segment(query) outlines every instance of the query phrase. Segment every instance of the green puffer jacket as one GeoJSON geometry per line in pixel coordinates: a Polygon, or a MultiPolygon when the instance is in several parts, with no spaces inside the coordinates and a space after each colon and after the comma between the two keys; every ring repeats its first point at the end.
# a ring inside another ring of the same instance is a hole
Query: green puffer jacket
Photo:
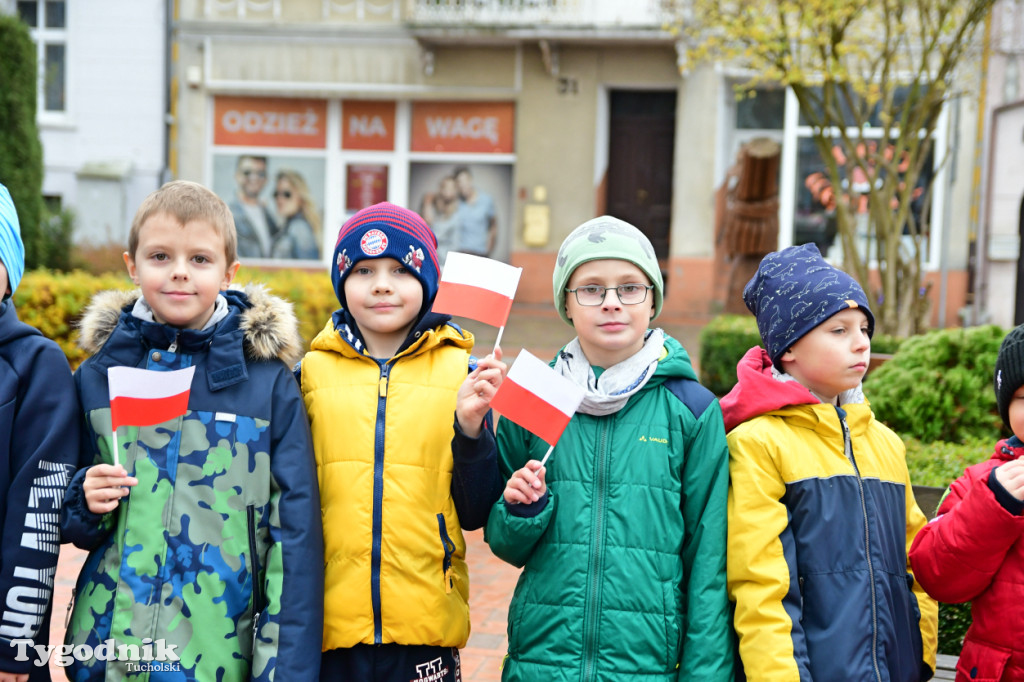
{"type": "MultiPolygon", "coordinates": [[[[677,341],[666,336],[665,352],[652,379],[616,413],[600,417],[576,413],[561,437],[547,465],[548,500],[536,515],[525,517],[544,501],[515,509],[499,498],[490,515],[485,538],[497,556],[523,569],[511,603],[508,622],[509,650],[503,669],[503,681],[575,681],[641,679],[652,682],[682,679],[732,680],[733,646],[725,575],[728,474],[728,454],[720,407],[712,394],[698,384],[687,353],[677,341]]],[[[542,459],[548,444],[506,419],[498,423],[499,458],[505,480],[531,459],[542,459]]]]}

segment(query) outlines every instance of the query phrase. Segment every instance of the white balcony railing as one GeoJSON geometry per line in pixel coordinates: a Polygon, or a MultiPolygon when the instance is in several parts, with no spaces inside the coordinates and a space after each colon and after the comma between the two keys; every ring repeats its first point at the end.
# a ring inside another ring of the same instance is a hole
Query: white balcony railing
{"type": "Polygon", "coordinates": [[[666,20],[665,0],[408,0],[406,20],[413,24],[464,26],[531,27],[542,25],[556,25],[566,27],[631,28],[660,29],[666,20]]]}

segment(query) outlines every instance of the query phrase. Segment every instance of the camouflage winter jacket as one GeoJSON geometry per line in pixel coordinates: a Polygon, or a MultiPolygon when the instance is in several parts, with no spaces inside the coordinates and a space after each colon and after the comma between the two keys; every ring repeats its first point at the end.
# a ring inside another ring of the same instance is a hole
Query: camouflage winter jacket
{"type": "Polygon", "coordinates": [[[85,417],[79,470],[68,491],[61,521],[63,539],[91,551],[80,575],[66,642],[93,657],[73,662],[69,677],[75,681],[137,679],[184,680],[314,680],[318,677],[323,607],[322,534],[318,493],[309,430],[300,392],[288,366],[302,350],[290,305],[252,286],[244,292],[227,291],[228,315],[207,331],[181,330],[133,317],[132,308],[139,293],[110,292],[96,296],[82,323],[81,345],[95,354],[74,374],[85,417]],[[170,371],[195,365],[186,415],[153,427],[121,427],[118,431],[119,461],[139,482],[112,513],[98,517],[87,510],[81,486],[89,464],[112,461],[107,369],[116,365],[170,371]],[[133,644],[143,659],[150,651],[158,661],[130,660],[134,653],[133,644]]]}

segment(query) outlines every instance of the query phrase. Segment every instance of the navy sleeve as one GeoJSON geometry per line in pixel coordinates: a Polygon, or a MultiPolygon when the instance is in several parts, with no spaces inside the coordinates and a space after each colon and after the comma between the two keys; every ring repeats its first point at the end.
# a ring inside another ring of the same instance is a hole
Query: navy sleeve
{"type": "Polygon", "coordinates": [[[489,410],[478,438],[472,438],[465,434],[456,417],[454,426],[455,434],[452,441],[453,463],[453,473],[451,491],[460,525],[464,530],[473,530],[481,528],[486,524],[491,507],[502,494],[503,486],[497,460],[497,450],[493,432],[493,414],[489,410]]]}
{"type": "Polygon", "coordinates": [[[272,546],[265,562],[265,594],[267,598],[254,651],[253,680],[318,680],[323,628],[324,586],[323,538],[319,490],[308,419],[299,387],[290,371],[281,371],[274,384],[271,447],[272,504],[277,507],[271,527],[272,546]]]}
{"type": "Polygon", "coordinates": [[[992,491],[997,501],[1005,510],[1011,514],[1019,516],[1024,512],[1024,501],[1018,500],[1005,489],[996,477],[996,469],[999,467],[993,467],[989,474],[987,481],[988,486],[992,491]]]}
{"type": "Polygon", "coordinates": [[[0,615],[0,670],[13,673],[28,673],[32,668],[33,655],[18,662],[14,640],[32,640],[43,645],[49,641],[48,622],[60,542],[59,517],[66,487],[73,471],[79,447],[79,409],[70,369],[63,354],[53,342],[34,336],[17,348],[10,365],[13,372],[4,377],[6,388],[14,388],[14,397],[0,406],[0,423],[4,424],[7,455],[5,478],[8,482],[2,514],[2,561],[0,565],[0,595],[5,595],[0,615]]]}
{"type": "MultiPolygon", "coordinates": [[[[80,438],[77,459],[78,470],[66,490],[60,517],[60,525],[61,541],[88,551],[95,550],[112,531],[114,526],[113,516],[109,514],[95,514],[88,509],[83,488],[86,471],[99,460],[94,445],[96,437],[93,431],[87,425],[84,411],[80,409],[78,416],[80,438]]],[[[76,397],[81,394],[82,367],[74,376],[74,385],[76,397]]]]}

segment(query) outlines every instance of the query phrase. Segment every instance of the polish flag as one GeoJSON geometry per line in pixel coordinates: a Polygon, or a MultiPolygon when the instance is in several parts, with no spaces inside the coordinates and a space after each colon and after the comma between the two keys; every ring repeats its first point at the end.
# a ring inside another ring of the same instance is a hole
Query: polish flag
{"type": "Polygon", "coordinates": [[[191,384],[196,367],[192,366],[181,370],[171,371],[157,371],[128,367],[112,367],[108,369],[108,381],[112,427],[115,433],[120,426],[149,426],[159,424],[186,414],[191,384]]]}
{"type": "Polygon", "coordinates": [[[507,418],[538,436],[552,446],[556,443],[586,394],[583,389],[525,350],[520,352],[501,385],[491,400],[491,407],[501,414],[502,418],[507,418]]]}
{"type": "Polygon", "coordinates": [[[446,257],[433,307],[433,311],[470,318],[497,327],[503,327],[507,321],[521,274],[522,268],[512,266],[493,259],[456,252],[449,252],[446,257]]]}

